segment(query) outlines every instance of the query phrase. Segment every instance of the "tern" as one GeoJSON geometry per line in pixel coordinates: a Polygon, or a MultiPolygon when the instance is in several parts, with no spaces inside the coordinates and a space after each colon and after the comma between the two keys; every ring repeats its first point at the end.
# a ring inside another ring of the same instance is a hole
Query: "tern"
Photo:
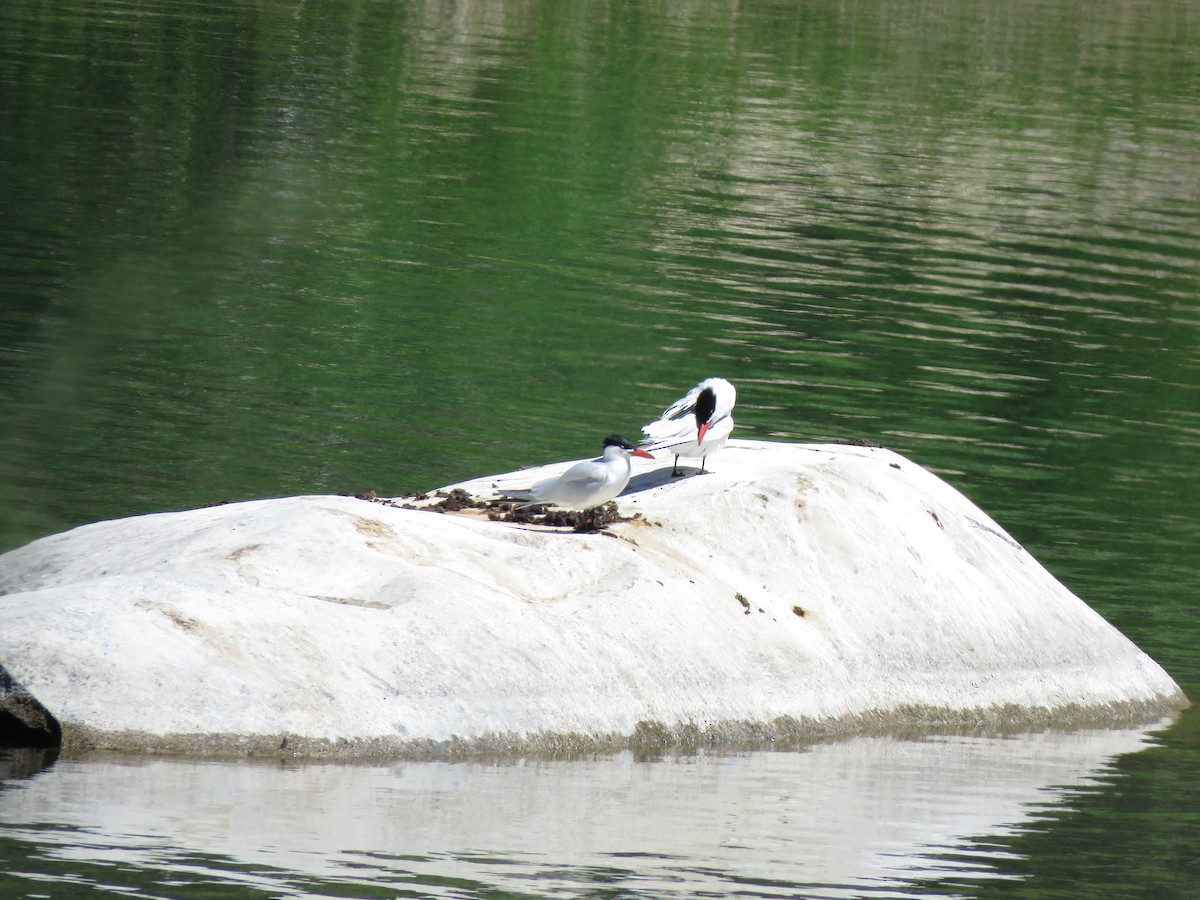
{"type": "Polygon", "coordinates": [[[653,455],[620,435],[611,435],[604,440],[604,449],[601,457],[576,463],[561,474],[541,480],[526,489],[510,492],[519,496],[523,501],[518,508],[541,504],[550,505],[569,510],[586,511],[601,506],[614,498],[624,490],[630,479],[632,470],[631,457],[636,456],[653,459],[653,455]]]}
{"type": "Polygon", "coordinates": [[[681,456],[694,458],[699,457],[702,461],[700,472],[705,473],[706,456],[717,453],[724,445],[734,426],[732,411],[736,401],[736,388],[723,378],[708,378],[698,384],[685,395],[667,408],[659,419],[644,426],[642,430],[646,437],[640,442],[639,447],[651,451],[668,451],[674,454],[675,462],[671,476],[679,477],[678,461],[681,456]]]}

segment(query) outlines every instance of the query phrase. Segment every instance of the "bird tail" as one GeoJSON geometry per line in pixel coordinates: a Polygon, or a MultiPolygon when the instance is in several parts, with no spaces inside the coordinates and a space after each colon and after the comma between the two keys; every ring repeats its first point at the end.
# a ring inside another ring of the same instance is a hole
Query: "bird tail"
{"type": "Polygon", "coordinates": [[[499,481],[493,482],[491,486],[498,498],[509,500],[525,500],[530,499],[532,487],[527,480],[519,484],[511,482],[499,481]]]}
{"type": "Polygon", "coordinates": [[[549,478],[537,482],[531,485],[526,481],[523,486],[518,486],[511,483],[493,482],[493,488],[501,499],[519,501],[515,509],[523,509],[531,506],[544,505],[549,505],[547,501],[536,498],[539,489],[555,481],[555,478],[549,478]]]}
{"type": "Polygon", "coordinates": [[[666,451],[678,445],[683,444],[694,438],[690,435],[680,434],[677,429],[654,429],[649,425],[642,428],[646,436],[637,444],[639,448],[651,453],[666,451]]]}
{"type": "Polygon", "coordinates": [[[642,431],[645,436],[639,441],[638,446],[643,449],[650,451],[665,449],[678,434],[679,430],[679,423],[667,420],[657,420],[642,427],[642,431]]]}

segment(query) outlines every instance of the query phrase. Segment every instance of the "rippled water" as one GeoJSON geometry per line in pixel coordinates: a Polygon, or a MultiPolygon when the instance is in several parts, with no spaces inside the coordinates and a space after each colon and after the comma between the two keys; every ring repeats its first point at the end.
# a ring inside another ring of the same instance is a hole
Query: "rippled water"
{"type": "MultiPolygon", "coordinates": [[[[966,491],[1072,589],[1158,659],[1193,697],[1198,690],[1200,424],[1200,10],[1186,2],[540,4],[79,2],[0,7],[0,550],[92,520],[246,497],[372,489],[391,495],[589,452],[604,433],[633,432],[699,378],[719,373],[739,385],[736,436],[793,440],[869,438],[903,452],[966,491]]],[[[955,805],[932,790],[911,814],[898,864],[914,871],[884,875],[850,838],[814,849],[803,830],[832,811],[820,801],[767,821],[780,842],[671,844],[657,837],[728,809],[667,806],[641,849],[614,841],[578,858],[531,825],[530,843],[362,841],[310,868],[297,862],[320,823],[284,815],[261,845],[247,832],[236,852],[162,824],[104,819],[132,766],[64,761],[0,796],[1,860],[0,891],[91,897],[127,883],[133,896],[200,896],[270,869],[260,895],[681,895],[875,894],[1179,895],[1200,878],[1196,714],[1188,714],[1149,750],[1082,763],[1098,779],[1077,790],[1030,789],[1003,811],[946,829],[954,841],[936,852],[939,818],[955,805]],[[100,801],[74,807],[39,793],[58,783],[88,784],[100,801]],[[816,875],[798,861],[814,855],[858,860],[816,875]],[[359,882],[327,881],[326,865],[370,870],[359,882]],[[420,856],[411,868],[385,854],[420,856]]],[[[725,760],[533,766],[551,790],[591,777],[600,796],[629,780],[703,772],[703,789],[756,799],[760,766],[780,796],[814,755],[764,755],[725,760]]],[[[317,808],[342,786],[280,787],[258,767],[162,763],[150,768],[166,794],[203,771],[219,784],[264,779],[255,802],[268,812],[296,790],[317,808]]],[[[472,809],[517,802],[522,790],[484,765],[430,769],[460,782],[472,809]]],[[[394,771],[328,768],[381,790],[394,771]]],[[[204,827],[216,831],[238,811],[237,796],[204,827]]]]}
{"type": "Polygon", "coordinates": [[[60,763],[25,780],[10,780],[0,795],[0,845],[9,848],[11,873],[4,882],[21,897],[66,885],[114,887],[134,896],[190,896],[208,889],[222,896],[491,896],[788,897],[918,896],[921,881],[954,875],[1006,880],[1002,853],[981,851],[970,839],[975,834],[1010,835],[1043,816],[1065,796],[1098,783],[1108,772],[1112,755],[1138,749],[1146,737],[1137,731],[1085,731],[1006,737],[861,738],[789,752],[636,761],[630,754],[587,760],[282,766],[180,761],[60,763]]]}

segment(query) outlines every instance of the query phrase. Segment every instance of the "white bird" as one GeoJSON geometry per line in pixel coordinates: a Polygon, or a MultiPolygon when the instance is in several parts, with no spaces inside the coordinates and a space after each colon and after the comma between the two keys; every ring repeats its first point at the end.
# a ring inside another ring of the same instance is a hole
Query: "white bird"
{"type": "Polygon", "coordinates": [[[642,430],[646,437],[640,442],[639,447],[651,451],[668,451],[674,454],[675,460],[672,475],[679,476],[678,457],[702,458],[701,473],[705,471],[706,458],[722,449],[734,426],[732,411],[736,401],[736,388],[723,378],[708,378],[701,382],[681,398],[667,408],[659,419],[644,426],[642,430]]]}
{"type": "Polygon", "coordinates": [[[518,508],[541,504],[551,505],[570,510],[586,511],[605,504],[623,491],[629,482],[632,470],[631,457],[638,456],[653,459],[652,455],[620,435],[611,435],[604,440],[604,450],[601,457],[576,463],[561,474],[541,480],[526,489],[507,492],[513,495],[522,495],[519,499],[525,500],[518,508]]]}

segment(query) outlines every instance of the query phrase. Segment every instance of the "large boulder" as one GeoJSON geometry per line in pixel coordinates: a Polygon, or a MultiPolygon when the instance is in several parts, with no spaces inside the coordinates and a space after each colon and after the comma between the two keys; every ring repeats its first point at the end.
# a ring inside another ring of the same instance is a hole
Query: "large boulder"
{"type": "MultiPolygon", "coordinates": [[[[0,662],[61,724],[67,746],[313,755],[407,754],[465,750],[579,750],[627,744],[761,740],[794,741],[837,730],[920,726],[1017,726],[1154,719],[1188,704],[1180,689],[1160,667],[1053,577],[996,523],[955,489],[909,460],[882,448],[733,441],[711,462],[709,474],[670,479],[670,465],[641,464],[618,506],[627,519],[594,534],[490,521],[476,510],[448,514],[341,496],[292,497],[101,522],[40,540],[0,557],[0,662]]],[[[565,464],[458,485],[475,496],[490,495],[498,479],[531,480],[565,464]]]]}

